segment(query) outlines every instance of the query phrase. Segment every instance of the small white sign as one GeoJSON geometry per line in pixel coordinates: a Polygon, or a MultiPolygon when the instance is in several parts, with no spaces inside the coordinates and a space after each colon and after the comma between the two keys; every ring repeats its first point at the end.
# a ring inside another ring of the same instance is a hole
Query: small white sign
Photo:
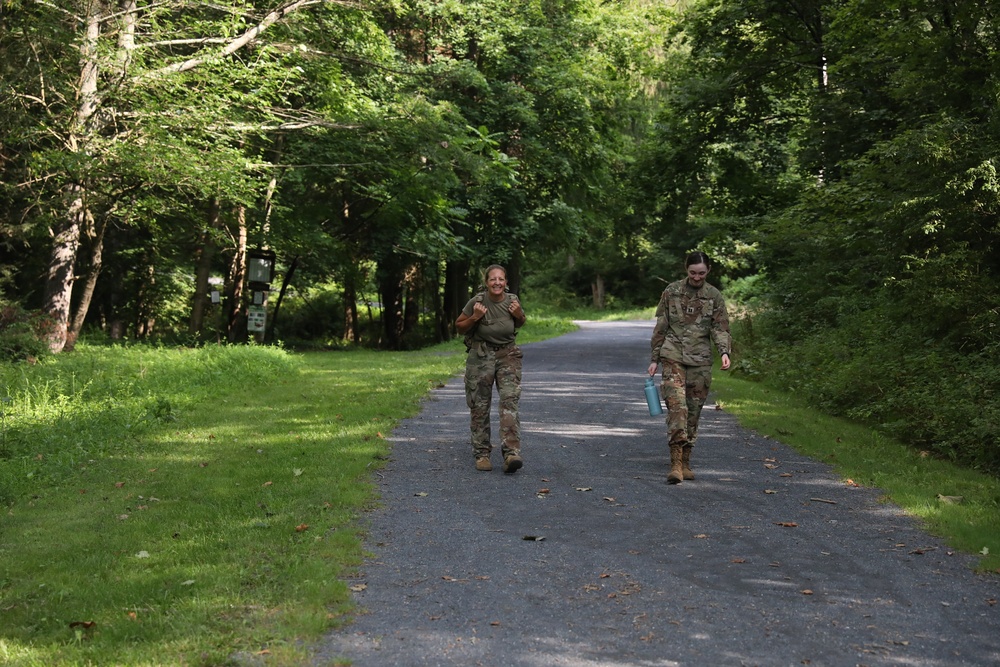
{"type": "Polygon", "coordinates": [[[265,331],[266,317],[266,306],[250,305],[248,308],[248,331],[255,332],[261,332],[265,331]]]}

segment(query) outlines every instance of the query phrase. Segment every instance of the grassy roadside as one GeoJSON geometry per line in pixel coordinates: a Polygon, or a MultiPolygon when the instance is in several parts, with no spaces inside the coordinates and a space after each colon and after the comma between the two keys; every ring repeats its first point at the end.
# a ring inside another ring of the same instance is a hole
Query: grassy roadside
{"type": "Polygon", "coordinates": [[[788,444],[803,454],[832,465],[846,482],[879,488],[886,498],[923,522],[927,530],[941,537],[952,547],[979,556],[978,570],[1000,573],[1000,480],[935,458],[880,435],[871,429],[850,421],[826,416],[807,406],[793,395],[726,373],[714,372],[712,389],[715,400],[744,426],[788,444]]]}
{"type": "MultiPolygon", "coordinates": [[[[348,575],[363,558],[356,514],[374,500],[370,472],[388,452],[383,437],[401,416],[414,413],[429,388],[457,372],[460,356],[452,352],[312,354],[287,359],[274,378],[229,378],[191,404],[172,410],[175,419],[150,430],[120,456],[109,446],[105,458],[86,460],[60,483],[39,489],[6,510],[0,535],[0,661],[12,665],[229,665],[233,653],[268,656],[268,664],[300,664],[296,639],[315,636],[332,625],[349,606],[348,575]]],[[[157,387],[156,371],[150,372],[152,387],[157,387]]]]}
{"type": "MultiPolygon", "coordinates": [[[[339,622],[350,607],[350,575],[364,557],[358,514],[377,500],[371,473],[389,453],[385,437],[399,420],[416,413],[429,389],[459,372],[464,360],[461,340],[406,354],[360,351],[296,355],[272,348],[238,347],[191,350],[85,348],[35,366],[0,367],[0,663],[13,666],[106,665],[224,665],[261,660],[270,665],[298,665],[304,662],[299,640],[314,638],[339,622]]],[[[555,318],[538,318],[519,336],[524,343],[566,333],[574,325],[555,318]]]]}
{"type": "MultiPolygon", "coordinates": [[[[35,367],[0,368],[0,642],[0,663],[13,666],[303,664],[303,644],[341,622],[350,607],[351,575],[364,558],[358,514],[377,501],[371,473],[389,453],[384,436],[403,418],[416,413],[427,390],[460,371],[463,359],[460,340],[418,352],[394,353],[359,351],[293,355],[269,347],[207,348],[202,350],[90,349],[35,367]]],[[[983,555],[982,568],[995,570],[1000,549],[999,482],[911,452],[851,423],[823,418],[786,395],[724,373],[715,374],[715,398],[746,425],[834,464],[845,477],[876,486],[958,548],[983,555]],[[956,505],[937,500],[937,494],[965,498],[956,505]]],[[[564,333],[573,327],[560,317],[534,317],[519,338],[525,343],[564,333]]]]}

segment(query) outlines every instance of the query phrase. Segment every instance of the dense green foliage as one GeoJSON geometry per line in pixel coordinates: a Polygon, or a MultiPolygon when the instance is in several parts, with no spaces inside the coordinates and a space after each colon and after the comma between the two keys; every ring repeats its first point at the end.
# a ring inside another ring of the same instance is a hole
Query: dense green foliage
{"type": "MultiPolygon", "coordinates": [[[[301,345],[413,348],[452,337],[455,318],[487,263],[504,263],[513,289],[531,302],[567,307],[649,307],[690,249],[707,250],[717,261],[712,277],[748,315],[738,347],[740,370],[795,389],[833,413],[865,419],[925,450],[989,470],[1000,470],[999,373],[994,370],[1000,320],[1000,179],[997,175],[998,13],[994,2],[948,4],[923,0],[693,0],[682,2],[566,0],[226,3],[192,9],[178,0],[157,3],[5,0],[0,35],[3,110],[0,125],[0,287],[6,300],[46,315],[45,339],[54,352],[78,339],[247,340],[246,257],[256,246],[276,250],[278,263],[264,339],[301,345]]],[[[28,356],[20,328],[10,356],[28,356]]]]}
{"type": "Polygon", "coordinates": [[[704,232],[704,246],[744,273],[758,274],[752,288],[740,292],[754,299],[738,339],[739,369],[790,387],[835,414],[861,418],[925,450],[983,468],[1000,470],[1000,431],[998,418],[1000,379],[994,361],[1000,312],[1000,229],[996,155],[1000,146],[996,110],[999,25],[993,3],[873,2],[862,0],[783,2],[715,0],[697,3],[674,32],[674,57],[667,63],[668,97],[647,159],[655,176],[666,174],[669,187],[656,188],[649,207],[663,211],[664,230],[687,246],[695,229],[704,232]]]}

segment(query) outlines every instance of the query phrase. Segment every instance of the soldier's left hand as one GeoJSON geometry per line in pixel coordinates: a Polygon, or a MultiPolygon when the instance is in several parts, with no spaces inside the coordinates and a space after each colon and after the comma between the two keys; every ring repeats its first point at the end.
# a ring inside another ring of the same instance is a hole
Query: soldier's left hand
{"type": "Polygon", "coordinates": [[[518,300],[514,300],[511,304],[508,309],[511,315],[516,319],[521,319],[524,314],[521,306],[518,300]]]}

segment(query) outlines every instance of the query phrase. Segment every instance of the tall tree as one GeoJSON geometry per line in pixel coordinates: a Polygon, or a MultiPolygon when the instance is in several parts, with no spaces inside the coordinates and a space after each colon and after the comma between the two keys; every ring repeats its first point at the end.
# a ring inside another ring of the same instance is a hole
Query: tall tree
{"type": "Polygon", "coordinates": [[[328,122],[292,105],[289,95],[304,87],[302,60],[311,53],[308,41],[289,44],[283,39],[308,36],[307,23],[347,11],[333,1],[291,0],[275,6],[240,3],[193,8],[180,0],[141,5],[132,0],[58,0],[54,2],[32,2],[14,12],[3,34],[4,48],[23,57],[25,66],[12,81],[19,110],[38,123],[21,138],[27,149],[21,156],[21,173],[34,173],[35,178],[21,181],[36,187],[38,200],[55,202],[39,220],[51,226],[52,242],[43,308],[57,323],[50,346],[57,351],[66,343],[76,264],[82,231],[91,219],[101,219],[114,197],[114,174],[134,174],[139,181],[158,170],[166,179],[155,184],[202,190],[205,202],[216,196],[233,203],[254,204],[255,188],[238,146],[247,133],[328,122]]]}

